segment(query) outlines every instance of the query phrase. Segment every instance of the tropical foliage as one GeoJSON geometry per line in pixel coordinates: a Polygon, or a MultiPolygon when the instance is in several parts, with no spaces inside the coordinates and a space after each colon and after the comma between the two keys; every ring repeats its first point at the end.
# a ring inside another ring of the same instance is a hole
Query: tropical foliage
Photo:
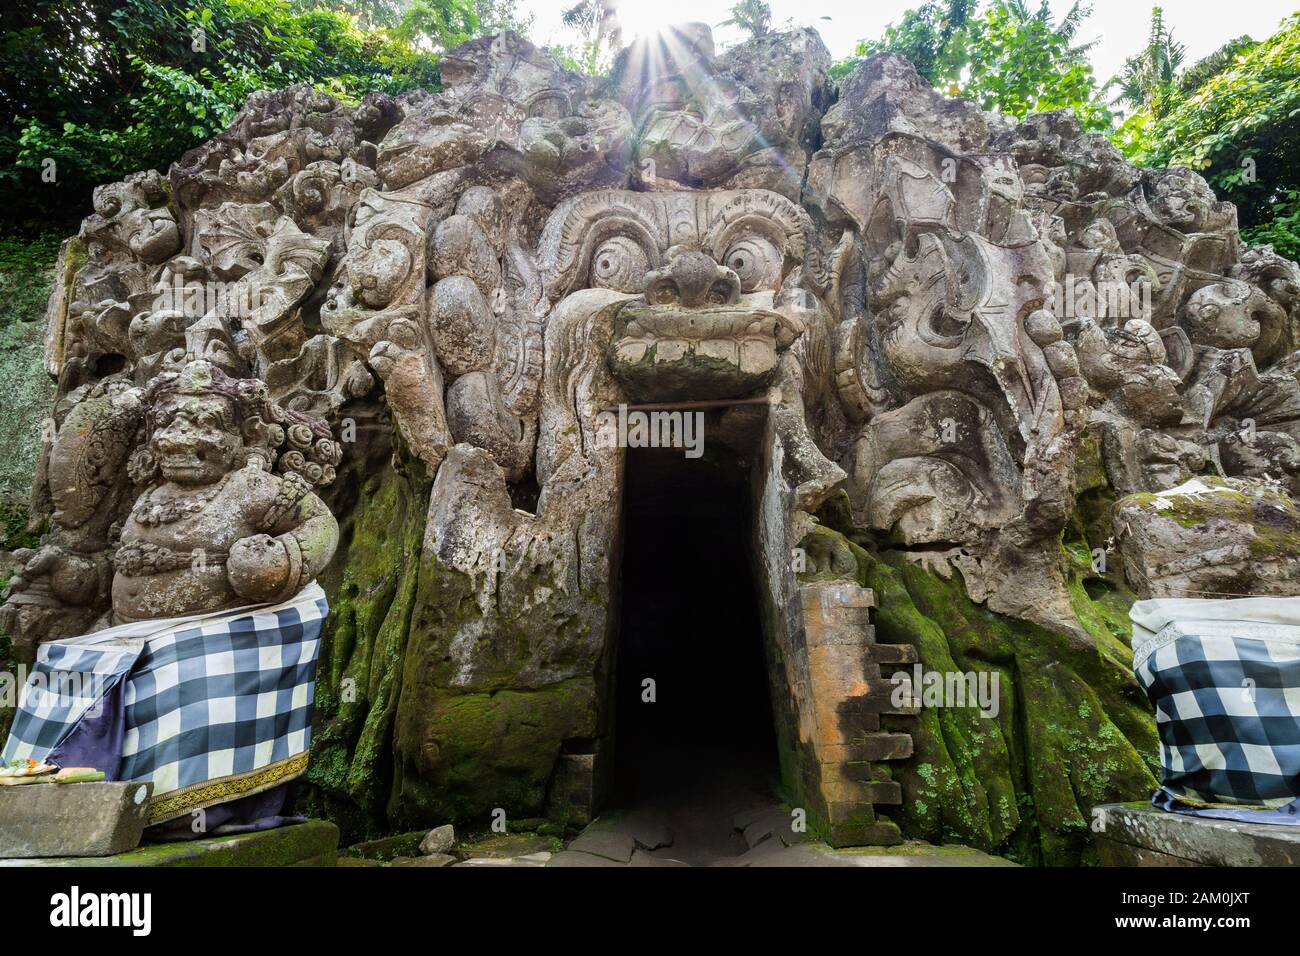
{"type": "Polygon", "coordinates": [[[965,54],[962,31],[971,18],[978,0],[928,0],[920,6],[906,11],[897,24],[890,23],[880,40],[860,40],[853,54],[832,66],[832,75],[838,78],[850,73],[861,60],[878,53],[891,52],[903,56],[915,66],[919,74],[935,86],[948,86],[960,73],[965,64],[965,54]]]}
{"type": "Polygon", "coordinates": [[[1077,2],[1056,22],[1047,3],[1022,0],[926,0],[888,27],[880,39],[862,41],[851,57],[834,65],[833,75],[845,76],[865,57],[885,51],[905,55],[928,81],[946,93],[971,98],[984,108],[1019,118],[1029,113],[1060,108],[1072,108],[1087,129],[1108,132],[1134,163],[1150,166],[1184,165],[1202,172],[1220,196],[1237,204],[1244,237],[1252,243],[1272,243],[1282,254],[1300,260],[1300,120],[1300,14],[1288,20],[1277,34],[1259,43],[1246,36],[1231,39],[1211,55],[1186,66],[1186,49],[1174,36],[1160,7],[1154,7],[1145,45],[1127,60],[1120,73],[1100,88],[1087,60],[1090,45],[1077,42],[1090,8],[1077,2]]]}
{"type": "Polygon", "coordinates": [[[1176,77],[1185,55],[1185,47],[1174,39],[1172,33],[1165,25],[1162,8],[1156,7],[1153,11],[1147,46],[1138,54],[1127,59],[1123,71],[1108,84],[1117,88],[1116,103],[1138,110],[1143,110],[1153,116],[1162,116],[1167,110],[1174,92],[1177,88],[1176,77]]]}
{"type": "Polygon", "coordinates": [[[771,6],[763,0],[741,0],[731,7],[729,18],[721,22],[718,26],[736,26],[752,37],[761,37],[771,32],[771,6]]]}
{"type": "MultiPolygon", "coordinates": [[[[471,0],[413,0],[397,8],[394,0],[311,5],[263,0],[29,0],[6,6],[0,40],[0,57],[6,65],[0,83],[0,215],[8,227],[75,221],[86,213],[91,187],[140,168],[166,168],[181,152],[224,130],[251,91],[305,82],[351,102],[374,90],[395,93],[417,87],[438,88],[438,51],[472,36],[479,28],[479,5],[471,0]],[[362,22],[393,24],[363,27],[362,22]]],[[[500,2],[489,7],[492,16],[500,16],[500,2]]]]}
{"type": "MultiPolygon", "coordinates": [[[[1300,260],[1300,121],[1300,15],[1290,18],[1276,35],[1259,42],[1240,37],[1181,73],[1160,68],[1149,47],[1141,56],[1150,62],[1121,74],[1120,87],[1126,102],[1142,101],[1143,108],[1127,118],[1115,136],[1125,151],[1136,162],[1151,166],[1184,165],[1200,171],[1220,196],[1236,203],[1245,238],[1254,243],[1272,243],[1281,254],[1300,260]],[[1129,96],[1130,84],[1139,95],[1129,96]]],[[[1161,14],[1158,7],[1151,32],[1154,41],[1161,14]]]]}
{"type": "Polygon", "coordinates": [[[853,56],[835,65],[833,72],[836,76],[847,74],[862,58],[881,52],[895,52],[909,59],[927,80],[951,95],[960,95],[978,101],[982,108],[1021,118],[1029,113],[1061,108],[1073,108],[1088,128],[1105,129],[1111,121],[1086,56],[1091,45],[1077,43],[1077,34],[1090,9],[1076,2],[1057,23],[1046,1],[1035,6],[1025,0],[998,0],[981,9],[977,0],[929,0],[904,14],[897,24],[890,25],[881,39],[860,42],[853,56]]]}
{"type": "Polygon", "coordinates": [[[982,108],[1021,118],[1030,113],[1071,107],[1087,129],[1106,129],[1110,122],[1109,112],[1101,101],[1087,53],[1091,45],[1076,43],[1076,34],[1089,9],[1076,2],[1058,24],[1054,23],[1047,2],[1032,10],[1024,1],[996,3],[966,25],[964,32],[966,68],[960,94],[976,100],[982,108]]]}
{"type": "Polygon", "coordinates": [[[622,42],[622,34],[617,15],[618,0],[581,0],[564,10],[561,19],[565,27],[578,36],[577,43],[552,47],[552,52],[566,68],[592,75],[603,75],[609,72],[615,54],[622,42]]]}

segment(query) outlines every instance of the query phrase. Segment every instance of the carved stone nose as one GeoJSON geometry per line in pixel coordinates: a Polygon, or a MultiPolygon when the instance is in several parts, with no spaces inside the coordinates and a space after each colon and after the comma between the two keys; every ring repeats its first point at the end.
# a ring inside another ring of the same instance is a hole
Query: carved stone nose
{"type": "Polygon", "coordinates": [[[708,255],[693,250],[677,254],[668,267],[651,276],[646,289],[647,300],[653,304],[678,304],[684,307],[694,308],[735,304],[740,298],[740,282],[733,271],[720,265],[708,255]]]}

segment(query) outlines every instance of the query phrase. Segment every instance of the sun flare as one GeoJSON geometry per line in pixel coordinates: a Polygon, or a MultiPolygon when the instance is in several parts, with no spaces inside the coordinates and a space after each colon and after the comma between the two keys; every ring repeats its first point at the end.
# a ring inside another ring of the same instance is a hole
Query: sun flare
{"type": "Polygon", "coordinates": [[[644,0],[620,3],[617,12],[618,22],[621,28],[623,42],[628,43],[639,37],[647,37],[659,32],[670,26],[700,20],[709,22],[709,16],[698,2],[692,3],[681,0],[661,0],[655,3],[644,0]]]}

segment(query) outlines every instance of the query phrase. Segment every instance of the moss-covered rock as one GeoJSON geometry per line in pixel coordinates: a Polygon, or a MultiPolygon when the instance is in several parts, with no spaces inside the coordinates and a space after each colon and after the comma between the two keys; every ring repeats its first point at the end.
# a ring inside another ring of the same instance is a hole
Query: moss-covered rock
{"type": "Polygon", "coordinates": [[[915,645],[925,670],[998,674],[999,713],[985,718],[973,707],[924,708],[917,718],[886,718],[892,728],[913,733],[914,757],[893,765],[893,778],[903,786],[904,802],[894,815],[906,834],[935,842],[960,842],[1027,863],[1071,864],[1090,861],[1089,812],[1098,803],[1142,798],[1154,788],[1159,749],[1153,719],[1130,671],[1121,617],[1130,596],[1106,594],[1094,600],[1083,586],[1087,565],[1076,561],[1070,595],[1079,621],[1096,643],[1088,652],[1063,627],[1060,632],[993,613],[971,601],[958,574],[946,580],[892,551],[873,554],[855,546],[861,582],[877,591],[877,640],[915,645]]]}
{"type": "Polygon", "coordinates": [[[339,554],[321,578],[332,608],[324,634],[317,680],[315,729],[304,803],[309,811],[338,821],[346,843],[392,831],[386,814],[393,781],[393,725],[401,690],[402,667],[417,581],[428,484],[386,462],[373,470],[362,469],[355,488],[355,507],[342,512],[339,554]]]}
{"type": "Polygon", "coordinates": [[[389,862],[398,857],[412,857],[420,855],[420,844],[428,831],[419,830],[353,844],[342,851],[341,855],[353,858],[384,862],[389,862]]]}
{"type": "Polygon", "coordinates": [[[433,689],[421,720],[402,727],[398,744],[398,779],[393,798],[395,821],[401,825],[449,820],[485,824],[496,809],[503,810],[508,820],[537,814],[543,810],[547,783],[564,739],[589,734],[595,719],[595,693],[591,680],[575,679],[537,689],[520,691],[504,689],[489,693],[458,693],[433,689]]]}
{"type": "MultiPolygon", "coordinates": [[[[422,547],[430,487],[407,462],[399,441],[396,467],[377,449],[340,478],[340,553],[321,580],[332,605],[318,670],[315,733],[304,801],[307,809],[339,822],[346,843],[448,822],[487,826],[491,812],[500,806],[511,820],[542,814],[548,781],[564,741],[595,736],[599,663],[592,654],[591,616],[568,613],[551,601],[521,610],[505,598],[486,615],[467,576],[442,564],[422,547]],[[452,643],[477,634],[473,681],[462,680],[452,662],[452,643]],[[527,673],[563,675],[553,679],[528,677],[527,673]],[[526,668],[524,662],[541,660],[545,666],[526,668]]],[[[603,618],[605,602],[595,595],[579,595],[571,601],[603,618]]]]}
{"type": "Polygon", "coordinates": [[[0,416],[0,447],[6,450],[0,458],[0,552],[36,545],[39,535],[28,529],[28,504],[34,470],[41,445],[41,422],[49,415],[55,387],[44,367],[45,304],[55,279],[54,269],[58,250],[57,240],[48,238],[27,243],[14,239],[0,239],[0,395],[4,396],[5,415],[0,416]]]}
{"type": "Polygon", "coordinates": [[[554,584],[548,567],[535,568],[496,595],[495,602],[485,609],[470,577],[445,565],[426,550],[422,556],[416,604],[412,616],[403,673],[404,701],[397,714],[395,745],[396,777],[390,813],[395,822],[411,826],[451,821],[483,823],[499,807],[512,819],[543,813],[547,782],[565,740],[596,736],[598,652],[601,643],[592,641],[591,631],[603,619],[605,603],[598,595],[565,596],[554,584]]]}
{"type": "Polygon", "coordinates": [[[1145,594],[1155,597],[1173,596],[1290,595],[1300,589],[1300,509],[1278,484],[1252,479],[1224,479],[1207,476],[1158,494],[1138,493],[1124,497],[1114,505],[1114,526],[1126,574],[1145,594]]]}

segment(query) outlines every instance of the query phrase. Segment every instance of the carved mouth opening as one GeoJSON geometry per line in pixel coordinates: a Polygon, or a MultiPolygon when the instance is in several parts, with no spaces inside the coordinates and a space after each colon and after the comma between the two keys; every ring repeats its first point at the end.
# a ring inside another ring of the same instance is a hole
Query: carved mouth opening
{"type": "Polygon", "coordinates": [[[955,390],[977,401],[991,413],[1006,444],[1017,464],[1024,466],[1025,440],[1021,433],[1018,412],[1013,406],[1013,399],[998,382],[991,369],[979,362],[968,362],[964,367],[964,379],[955,390]]]}
{"type": "Polygon", "coordinates": [[[98,378],[104,378],[108,376],[125,370],[127,363],[125,356],[114,353],[106,353],[95,359],[95,373],[98,378]]]}
{"type": "Polygon", "coordinates": [[[628,325],[632,323],[644,332],[653,335],[687,336],[694,338],[720,337],[743,334],[754,325],[761,327],[762,333],[774,337],[783,348],[793,340],[793,328],[789,319],[774,310],[758,308],[742,304],[696,308],[686,308],[674,304],[664,305],[646,304],[635,300],[620,307],[617,320],[617,332],[626,335],[628,325]]]}
{"type": "MultiPolygon", "coordinates": [[[[679,449],[630,449],[626,457],[621,582],[622,609],[609,700],[614,738],[613,807],[708,817],[708,827],[726,844],[731,815],[773,798],[771,784],[779,772],[758,599],[749,560],[751,508],[748,472],[734,456],[714,455],[687,460],[679,449]],[[643,700],[652,685],[655,702],[643,700]]],[[[676,827],[678,838],[671,855],[683,860],[691,849],[682,844],[683,830],[676,827]]],[[[713,856],[743,851],[715,845],[713,856]]]]}

